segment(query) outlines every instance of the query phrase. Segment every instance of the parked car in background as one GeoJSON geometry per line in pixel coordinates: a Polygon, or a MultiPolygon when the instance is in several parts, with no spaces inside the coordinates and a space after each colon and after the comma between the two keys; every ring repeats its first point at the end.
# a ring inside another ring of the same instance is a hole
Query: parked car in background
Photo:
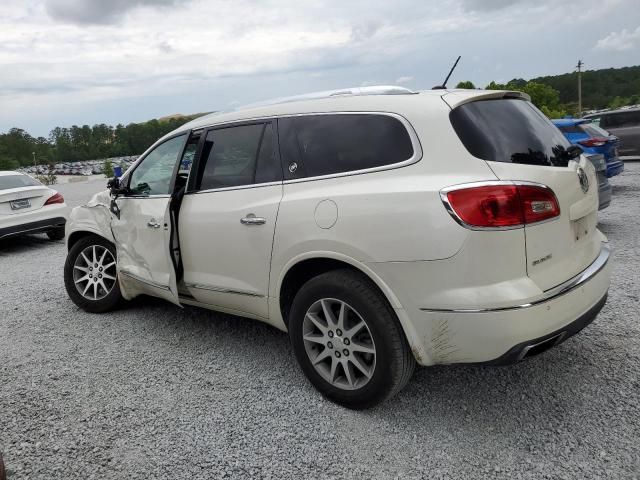
{"type": "Polygon", "coordinates": [[[145,293],[173,302],[227,312],[267,322],[289,334],[295,356],[309,381],[327,397],[350,408],[366,408],[394,395],[409,381],[415,364],[512,363],[550,349],[590,324],[605,303],[610,282],[609,245],[597,226],[597,183],[594,165],[520,92],[468,90],[414,92],[398,87],[368,87],[318,94],[274,104],[201,117],[158,140],[120,179],[110,180],[110,188],[70,214],[64,275],[67,294],[80,307],[91,312],[108,312],[125,300],[145,293]]]}
{"type": "Polygon", "coordinates": [[[593,165],[596,171],[598,186],[599,210],[606,208],[610,205],[612,197],[612,186],[606,174],[606,162],[604,156],[601,154],[586,155],[593,165]]]}
{"type": "Polygon", "coordinates": [[[31,233],[45,233],[53,240],[62,240],[65,235],[66,211],[67,207],[61,194],[43,185],[35,179],[27,175],[11,171],[0,171],[0,239],[13,236],[31,233]]]}
{"type": "Polygon", "coordinates": [[[618,151],[620,144],[619,139],[615,136],[604,130],[594,123],[589,119],[554,119],[553,122],[563,133],[571,143],[580,146],[587,156],[599,154],[603,155],[606,162],[606,174],[609,178],[624,172],[624,162],[619,158],[618,151]]]}
{"type": "Polygon", "coordinates": [[[620,140],[619,154],[623,160],[640,160],[640,108],[626,108],[616,110],[596,113],[584,116],[586,119],[590,119],[597,125],[611,134],[617,136],[620,140]]]}

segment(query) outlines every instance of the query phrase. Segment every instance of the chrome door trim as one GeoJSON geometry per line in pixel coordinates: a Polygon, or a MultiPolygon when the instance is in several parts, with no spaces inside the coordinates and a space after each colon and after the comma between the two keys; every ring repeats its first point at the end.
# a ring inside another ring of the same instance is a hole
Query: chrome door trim
{"type": "Polygon", "coordinates": [[[151,280],[145,279],[139,276],[125,270],[119,270],[118,274],[119,273],[131,278],[132,279],[153,287],[167,291],[171,291],[170,286],[160,284],[155,282],[151,280]]]}
{"type": "Polygon", "coordinates": [[[203,284],[191,283],[185,283],[186,288],[192,288],[202,290],[211,291],[219,293],[224,293],[240,295],[248,296],[258,298],[265,298],[265,296],[255,292],[246,291],[230,289],[222,287],[215,286],[203,284]]]}
{"type": "Polygon", "coordinates": [[[529,303],[512,306],[492,308],[466,309],[444,309],[420,308],[421,311],[436,313],[479,313],[498,312],[522,309],[531,307],[557,298],[579,287],[587,282],[601,271],[607,264],[611,253],[611,249],[608,243],[603,242],[598,256],[595,261],[579,274],[560,284],[544,291],[543,295],[538,299],[529,303]]]}

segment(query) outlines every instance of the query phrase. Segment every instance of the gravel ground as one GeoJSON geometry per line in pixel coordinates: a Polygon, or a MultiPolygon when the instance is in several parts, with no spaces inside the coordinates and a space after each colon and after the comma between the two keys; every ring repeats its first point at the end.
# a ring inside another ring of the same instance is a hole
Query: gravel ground
{"type": "MultiPolygon", "coordinates": [[[[614,246],[614,275],[608,303],[594,323],[579,335],[547,353],[511,367],[439,367],[418,369],[409,385],[393,400],[371,411],[353,412],[324,401],[297,369],[286,335],[261,323],[193,308],[180,309],[162,301],[141,298],[114,314],[93,315],[82,312],[68,299],[63,286],[64,244],[38,236],[0,243],[0,450],[4,451],[10,479],[283,478],[640,478],[640,346],[639,335],[640,223],[640,164],[628,164],[626,172],[614,180],[614,201],[601,215],[601,227],[614,246]]],[[[57,186],[72,205],[83,202],[105,182],[91,182],[57,186]]]]}

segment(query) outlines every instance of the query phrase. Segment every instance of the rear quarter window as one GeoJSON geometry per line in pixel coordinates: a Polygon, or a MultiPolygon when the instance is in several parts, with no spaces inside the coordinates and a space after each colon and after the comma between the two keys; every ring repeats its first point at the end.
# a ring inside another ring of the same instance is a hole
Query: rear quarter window
{"type": "Polygon", "coordinates": [[[292,117],[279,119],[281,146],[285,173],[289,172],[290,178],[311,177],[357,171],[396,164],[411,159],[414,153],[410,135],[402,122],[393,116],[378,114],[329,114],[292,117]],[[302,164],[299,171],[297,165],[299,160],[302,164]],[[291,167],[296,163],[296,168],[291,167]]]}
{"type": "Polygon", "coordinates": [[[450,120],[458,136],[468,151],[474,156],[483,160],[533,165],[566,166],[567,162],[563,152],[571,145],[561,131],[534,106],[528,101],[517,99],[494,99],[490,100],[481,100],[461,105],[450,112],[450,120]]]}
{"type": "Polygon", "coordinates": [[[621,112],[603,115],[600,117],[600,126],[605,129],[635,126],[640,126],[640,111],[631,111],[629,112],[621,112]]]}

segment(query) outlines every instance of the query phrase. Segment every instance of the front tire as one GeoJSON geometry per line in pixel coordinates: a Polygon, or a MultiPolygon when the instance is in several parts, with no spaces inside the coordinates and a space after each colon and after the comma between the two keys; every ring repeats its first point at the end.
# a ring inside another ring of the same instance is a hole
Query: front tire
{"type": "Polygon", "coordinates": [[[114,245],[105,239],[96,235],[91,235],[81,239],[71,247],[67,256],[64,269],[64,279],[67,292],[72,301],[83,310],[93,313],[102,313],[116,309],[123,300],[118,283],[116,265],[116,250],[114,245]]]}
{"type": "Polygon", "coordinates": [[[370,280],[358,272],[345,269],[324,273],[308,281],[297,294],[293,302],[289,317],[289,332],[293,350],[304,373],[311,382],[326,398],[348,408],[357,409],[369,408],[391,397],[401,390],[409,380],[415,367],[415,361],[398,320],[390,305],[370,280]]]}

